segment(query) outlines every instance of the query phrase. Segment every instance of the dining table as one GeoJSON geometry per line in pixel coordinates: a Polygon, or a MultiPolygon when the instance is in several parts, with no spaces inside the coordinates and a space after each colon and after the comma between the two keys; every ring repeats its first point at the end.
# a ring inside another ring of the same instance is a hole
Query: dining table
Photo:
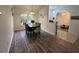
{"type": "Polygon", "coordinates": [[[32,28],[35,28],[40,26],[40,23],[28,23],[28,26],[32,28]]]}
{"type": "Polygon", "coordinates": [[[40,23],[27,23],[25,24],[26,33],[27,31],[30,30],[30,32],[33,32],[36,28],[40,27],[41,24],[40,23]],[[28,28],[29,28],[29,29],[28,28]],[[27,30],[28,29],[28,30],[27,30]]]}

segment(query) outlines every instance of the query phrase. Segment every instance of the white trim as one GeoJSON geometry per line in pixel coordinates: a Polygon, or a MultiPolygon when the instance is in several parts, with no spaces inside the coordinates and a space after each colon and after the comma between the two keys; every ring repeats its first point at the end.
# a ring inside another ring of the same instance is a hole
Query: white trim
{"type": "Polygon", "coordinates": [[[11,37],[11,38],[8,49],[7,53],[9,53],[12,41],[14,35],[14,31],[11,37]]]}
{"type": "Polygon", "coordinates": [[[55,33],[50,32],[44,29],[41,29],[44,31],[52,35],[55,35],[55,33]]]}

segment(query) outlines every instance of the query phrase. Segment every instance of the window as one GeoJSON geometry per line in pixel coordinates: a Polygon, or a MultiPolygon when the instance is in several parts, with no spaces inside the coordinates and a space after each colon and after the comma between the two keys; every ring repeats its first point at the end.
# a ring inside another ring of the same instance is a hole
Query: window
{"type": "Polygon", "coordinates": [[[24,13],[20,15],[22,23],[23,22],[27,22],[32,20],[33,19],[33,15],[24,13]]]}

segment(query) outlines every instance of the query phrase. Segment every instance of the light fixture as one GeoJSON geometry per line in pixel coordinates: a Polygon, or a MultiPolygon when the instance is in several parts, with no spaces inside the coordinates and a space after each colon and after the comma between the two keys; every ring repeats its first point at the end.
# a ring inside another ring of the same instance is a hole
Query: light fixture
{"type": "Polygon", "coordinates": [[[62,16],[65,16],[67,14],[64,12],[63,11],[62,16]]]}
{"type": "Polygon", "coordinates": [[[2,12],[0,12],[0,15],[2,15],[2,12]]]}
{"type": "Polygon", "coordinates": [[[33,14],[31,15],[35,14],[34,11],[31,11],[30,14],[33,14]]]}
{"type": "Polygon", "coordinates": [[[32,13],[32,15],[36,13],[33,11],[33,5],[32,8],[30,12],[31,15],[32,13]]]}

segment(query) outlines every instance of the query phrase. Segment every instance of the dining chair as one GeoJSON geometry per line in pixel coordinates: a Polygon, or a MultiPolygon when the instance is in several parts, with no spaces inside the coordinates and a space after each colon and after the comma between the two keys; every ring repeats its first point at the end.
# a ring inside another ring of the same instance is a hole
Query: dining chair
{"type": "Polygon", "coordinates": [[[30,32],[30,34],[34,31],[33,28],[29,27],[28,24],[25,24],[26,34],[29,34],[30,32]]]}
{"type": "Polygon", "coordinates": [[[35,34],[40,34],[41,28],[41,24],[38,24],[39,26],[38,25],[34,31],[35,34]]]}

